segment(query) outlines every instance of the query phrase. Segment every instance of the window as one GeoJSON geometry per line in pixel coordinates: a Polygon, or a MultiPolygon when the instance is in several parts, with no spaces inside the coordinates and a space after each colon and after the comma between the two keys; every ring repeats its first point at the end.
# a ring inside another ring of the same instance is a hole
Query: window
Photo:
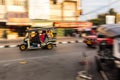
{"type": "Polygon", "coordinates": [[[26,2],[26,0],[13,0],[13,5],[18,6],[25,6],[26,2]]]}
{"type": "Polygon", "coordinates": [[[101,34],[98,34],[98,38],[106,38],[106,36],[101,34]]]}
{"type": "Polygon", "coordinates": [[[5,5],[5,0],[0,0],[0,5],[5,5]]]}

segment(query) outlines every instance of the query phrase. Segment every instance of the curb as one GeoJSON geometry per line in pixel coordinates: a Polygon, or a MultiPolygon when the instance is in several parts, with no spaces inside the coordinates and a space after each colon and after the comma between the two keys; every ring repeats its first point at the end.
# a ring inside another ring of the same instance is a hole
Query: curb
{"type": "Polygon", "coordinates": [[[77,43],[81,43],[83,41],[81,40],[77,40],[73,41],[66,41],[60,42],[56,42],[56,44],[66,44],[77,43]]]}
{"type": "MultiPolygon", "coordinates": [[[[83,41],[81,40],[77,40],[73,41],[66,41],[60,42],[56,42],[56,44],[66,44],[77,43],[81,43],[83,41]]],[[[16,45],[6,45],[0,46],[0,48],[14,48],[20,46],[18,44],[16,45]]]]}
{"type": "Polygon", "coordinates": [[[20,46],[18,45],[3,45],[5,46],[0,46],[0,48],[12,48],[20,46]]]}

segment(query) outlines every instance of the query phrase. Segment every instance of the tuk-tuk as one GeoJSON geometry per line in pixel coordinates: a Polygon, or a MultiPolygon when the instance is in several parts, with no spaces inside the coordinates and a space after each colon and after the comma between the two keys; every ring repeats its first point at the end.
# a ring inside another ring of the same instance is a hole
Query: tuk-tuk
{"type": "MultiPolygon", "coordinates": [[[[110,40],[106,39],[106,43],[104,43],[105,46],[106,44],[108,48],[106,48],[110,50],[108,51],[111,51],[112,54],[111,54],[113,57],[114,62],[116,66],[116,67],[120,69],[120,24],[111,24],[109,25],[105,25],[100,27],[98,30],[99,31],[105,35],[112,39],[113,40],[110,40]]],[[[107,52],[103,52],[107,54],[109,53],[107,52]]],[[[105,48],[104,51],[106,50],[105,48]]]]}
{"type": "Polygon", "coordinates": [[[97,36],[95,35],[91,35],[84,37],[83,43],[84,42],[88,47],[92,47],[95,48],[97,44],[97,36]]]}
{"type": "Polygon", "coordinates": [[[120,80],[120,24],[111,24],[107,25],[100,25],[102,26],[98,28],[98,32],[99,32],[105,35],[106,36],[105,38],[102,38],[105,40],[101,40],[105,42],[102,44],[104,47],[104,49],[99,53],[100,54],[95,56],[95,60],[97,65],[97,70],[99,71],[103,70],[101,71],[104,71],[107,76],[108,79],[111,80],[120,80]],[[106,38],[106,37],[107,37],[111,38],[113,40],[111,41],[106,38]],[[111,43],[111,47],[110,45],[111,43]]]}
{"type": "Polygon", "coordinates": [[[22,44],[19,45],[19,49],[22,51],[25,51],[27,49],[35,49],[42,48],[46,48],[50,50],[54,47],[52,46],[56,46],[56,37],[55,28],[53,27],[49,28],[32,28],[26,31],[26,35],[24,39],[22,44]],[[49,31],[49,35],[48,33],[49,31]]]}
{"type": "Polygon", "coordinates": [[[120,24],[109,24],[107,25],[102,25],[97,29],[98,33],[97,37],[97,41],[99,49],[99,51],[101,51],[105,49],[106,48],[112,50],[113,46],[113,39],[119,35],[119,31],[116,31],[120,29],[120,24]]]}

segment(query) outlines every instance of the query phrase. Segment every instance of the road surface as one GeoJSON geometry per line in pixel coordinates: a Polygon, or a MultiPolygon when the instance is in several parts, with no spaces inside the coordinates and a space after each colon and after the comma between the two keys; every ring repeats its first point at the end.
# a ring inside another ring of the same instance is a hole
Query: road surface
{"type": "Polygon", "coordinates": [[[94,57],[97,53],[98,52],[94,49],[88,48],[82,43],[73,43],[71,44],[60,44],[52,50],[41,50],[43,49],[34,50],[20,51],[17,47],[15,48],[1,48],[0,51],[0,80],[76,80],[76,77],[78,72],[83,70],[87,70],[92,76],[93,80],[102,80],[101,76],[100,75],[96,70],[96,66],[94,63],[94,57]],[[79,63],[83,60],[84,60],[83,53],[87,54],[86,55],[87,61],[88,61],[88,65],[83,65],[79,63]]]}

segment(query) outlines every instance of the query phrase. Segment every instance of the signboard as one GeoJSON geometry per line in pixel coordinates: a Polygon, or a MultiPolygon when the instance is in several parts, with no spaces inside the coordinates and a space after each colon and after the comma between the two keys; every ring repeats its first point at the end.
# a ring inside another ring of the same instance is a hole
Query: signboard
{"type": "Polygon", "coordinates": [[[32,27],[52,27],[53,26],[53,22],[33,22],[32,25],[32,27]]]}
{"type": "Polygon", "coordinates": [[[31,23],[30,23],[28,18],[9,18],[7,21],[7,25],[31,25],[31,23]]]}
{"type": "Polygon", "coordinates": [[[92,27],[92,23],[90,22],[56,22],[54,23],[55,27],[59,27],[68,28],[88,28],[92,27]]]}
{"type": "Polygon", "coordinates": [[[30,19],[49,19],[50,9],[50,4],[49,0],[29,0],[29,15],[30,19]]]}

